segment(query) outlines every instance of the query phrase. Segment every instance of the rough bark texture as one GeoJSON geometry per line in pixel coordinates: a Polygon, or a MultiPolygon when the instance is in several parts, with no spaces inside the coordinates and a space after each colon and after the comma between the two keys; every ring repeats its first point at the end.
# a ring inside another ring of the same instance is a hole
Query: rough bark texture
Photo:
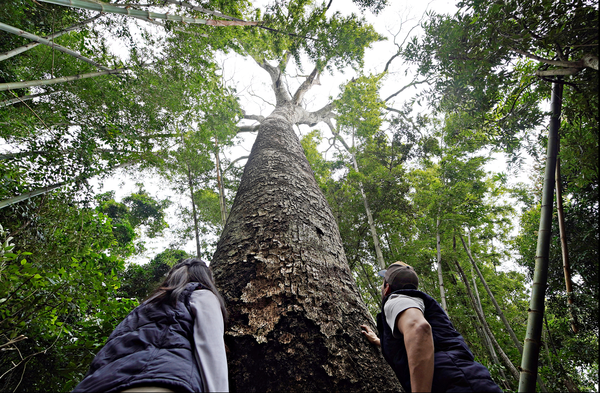
{"type": "Polygon", "coordinates": [[[232,208],[211,265],[218,286],[225,298],[231,317],[226,333],[231,391],[400,391],[400,386],[392,371],[383,359],[378,348],[371,346],[361,334],[359,324],[372,324],[372,319],[363,303],[347,263],[335,219],[315,180],[292,125],[298,121],[297,106],[289,103],[279,106],[261,125],[232,208]]]}

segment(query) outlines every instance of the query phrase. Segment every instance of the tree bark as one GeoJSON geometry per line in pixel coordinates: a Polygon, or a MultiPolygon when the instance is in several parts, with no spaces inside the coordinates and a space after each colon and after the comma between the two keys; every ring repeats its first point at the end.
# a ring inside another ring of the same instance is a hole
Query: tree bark
{"type": "Polygon", "coordinates": [[[229,349],[230,387],[234,391],[400,391],[400,386],[394,374],[386,364],[377,348],[361,336],[359,324],[372,322],[347,263],[335,219],[315,180],[292,125],[299,120],[297,106],[288,101],[280,103],[261,125],[226,224],[211,265],[217,284],[226,300],[231,316],[225,339],[229,349]]]}

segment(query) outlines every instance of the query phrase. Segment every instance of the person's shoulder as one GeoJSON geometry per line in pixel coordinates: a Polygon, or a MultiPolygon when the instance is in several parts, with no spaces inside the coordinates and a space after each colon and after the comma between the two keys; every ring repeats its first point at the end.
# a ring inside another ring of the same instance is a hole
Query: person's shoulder
{"type": "Polygon", "coordinates": [[[414,300],[418,299],[421,300],[419,297],[407,295],[408,294],[391,294],[388,301],[395,301],[410,300],[414,300]]]}
{"type": "Polygon", "coordinates": [[[403,309],[416,306],[423,311],[425,309],[424,305],[424,301],[419,297],[412,296],[405,294],[391,294],[388,300],[385,305],[385,309],[391,309],[399,307],[403,309]]]}
{"type": "Polygon", "coordinates": [[[216,302],[218,304],[219,302],[215,294],[211,291],[207,289],[201,288],[197,288],[197,289],[193,291],[190,300],[192,302],[205,302],[212,303],[216,302]]]}

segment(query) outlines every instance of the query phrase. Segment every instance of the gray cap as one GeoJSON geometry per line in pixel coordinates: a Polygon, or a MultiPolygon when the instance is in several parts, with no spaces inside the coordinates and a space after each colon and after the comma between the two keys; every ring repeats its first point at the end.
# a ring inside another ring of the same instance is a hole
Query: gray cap
{"type": "Polygon", "coordinates": [[[412,267],[400,261],[391,264],[386,270],[381,270],[378,274],[385,279],[385,281],[389,284],[392,291],[403,289],[418,289],[419,281],[417,274],[412,267]]]}

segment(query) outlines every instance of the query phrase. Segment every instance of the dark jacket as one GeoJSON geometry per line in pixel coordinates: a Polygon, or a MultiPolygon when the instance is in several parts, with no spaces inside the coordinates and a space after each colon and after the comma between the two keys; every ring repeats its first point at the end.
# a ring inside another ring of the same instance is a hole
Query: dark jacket
{"type": "Polygon", "coordinates": [[[194,356],[193,329],[194,321],[190,311],[189,300],[193,290],[203,288],[197,283],[189,283],[181,294],[175,307],[165,302],[158,304],[144,303],[132,311],[115,329],[105,345],[95,357],[86,376],[73,392],[116,392],[126,389],[144,385],[165,387],[178,392],[199,392],[203,391],[201,375],[194,356]]]}
{"type": "MultiPolygon", "coordinates": [[[[474,361],[473,355],[462,337],[454,328],[447,315],[437,301],[430,296],[417,290],[408,289],[392,292],[396,294],[400,294],[423,299],[425,307],[424,317],[431,326],[434,344],[435,358],[432,391],[437,392],[503,392],[492,380],[488,370],[482,365],[474,361]]],[[[384,310],[385,304],[389,298],[389,295],[383,302],[381,313],[377,317],[378,330],[381,341],[381,346],[384,357],[393,369],[402,385],[407,392],[411,392],[410,376],[407,355],[403,337],[394,338],[392,330],[386,321],[384,310]]]]}

